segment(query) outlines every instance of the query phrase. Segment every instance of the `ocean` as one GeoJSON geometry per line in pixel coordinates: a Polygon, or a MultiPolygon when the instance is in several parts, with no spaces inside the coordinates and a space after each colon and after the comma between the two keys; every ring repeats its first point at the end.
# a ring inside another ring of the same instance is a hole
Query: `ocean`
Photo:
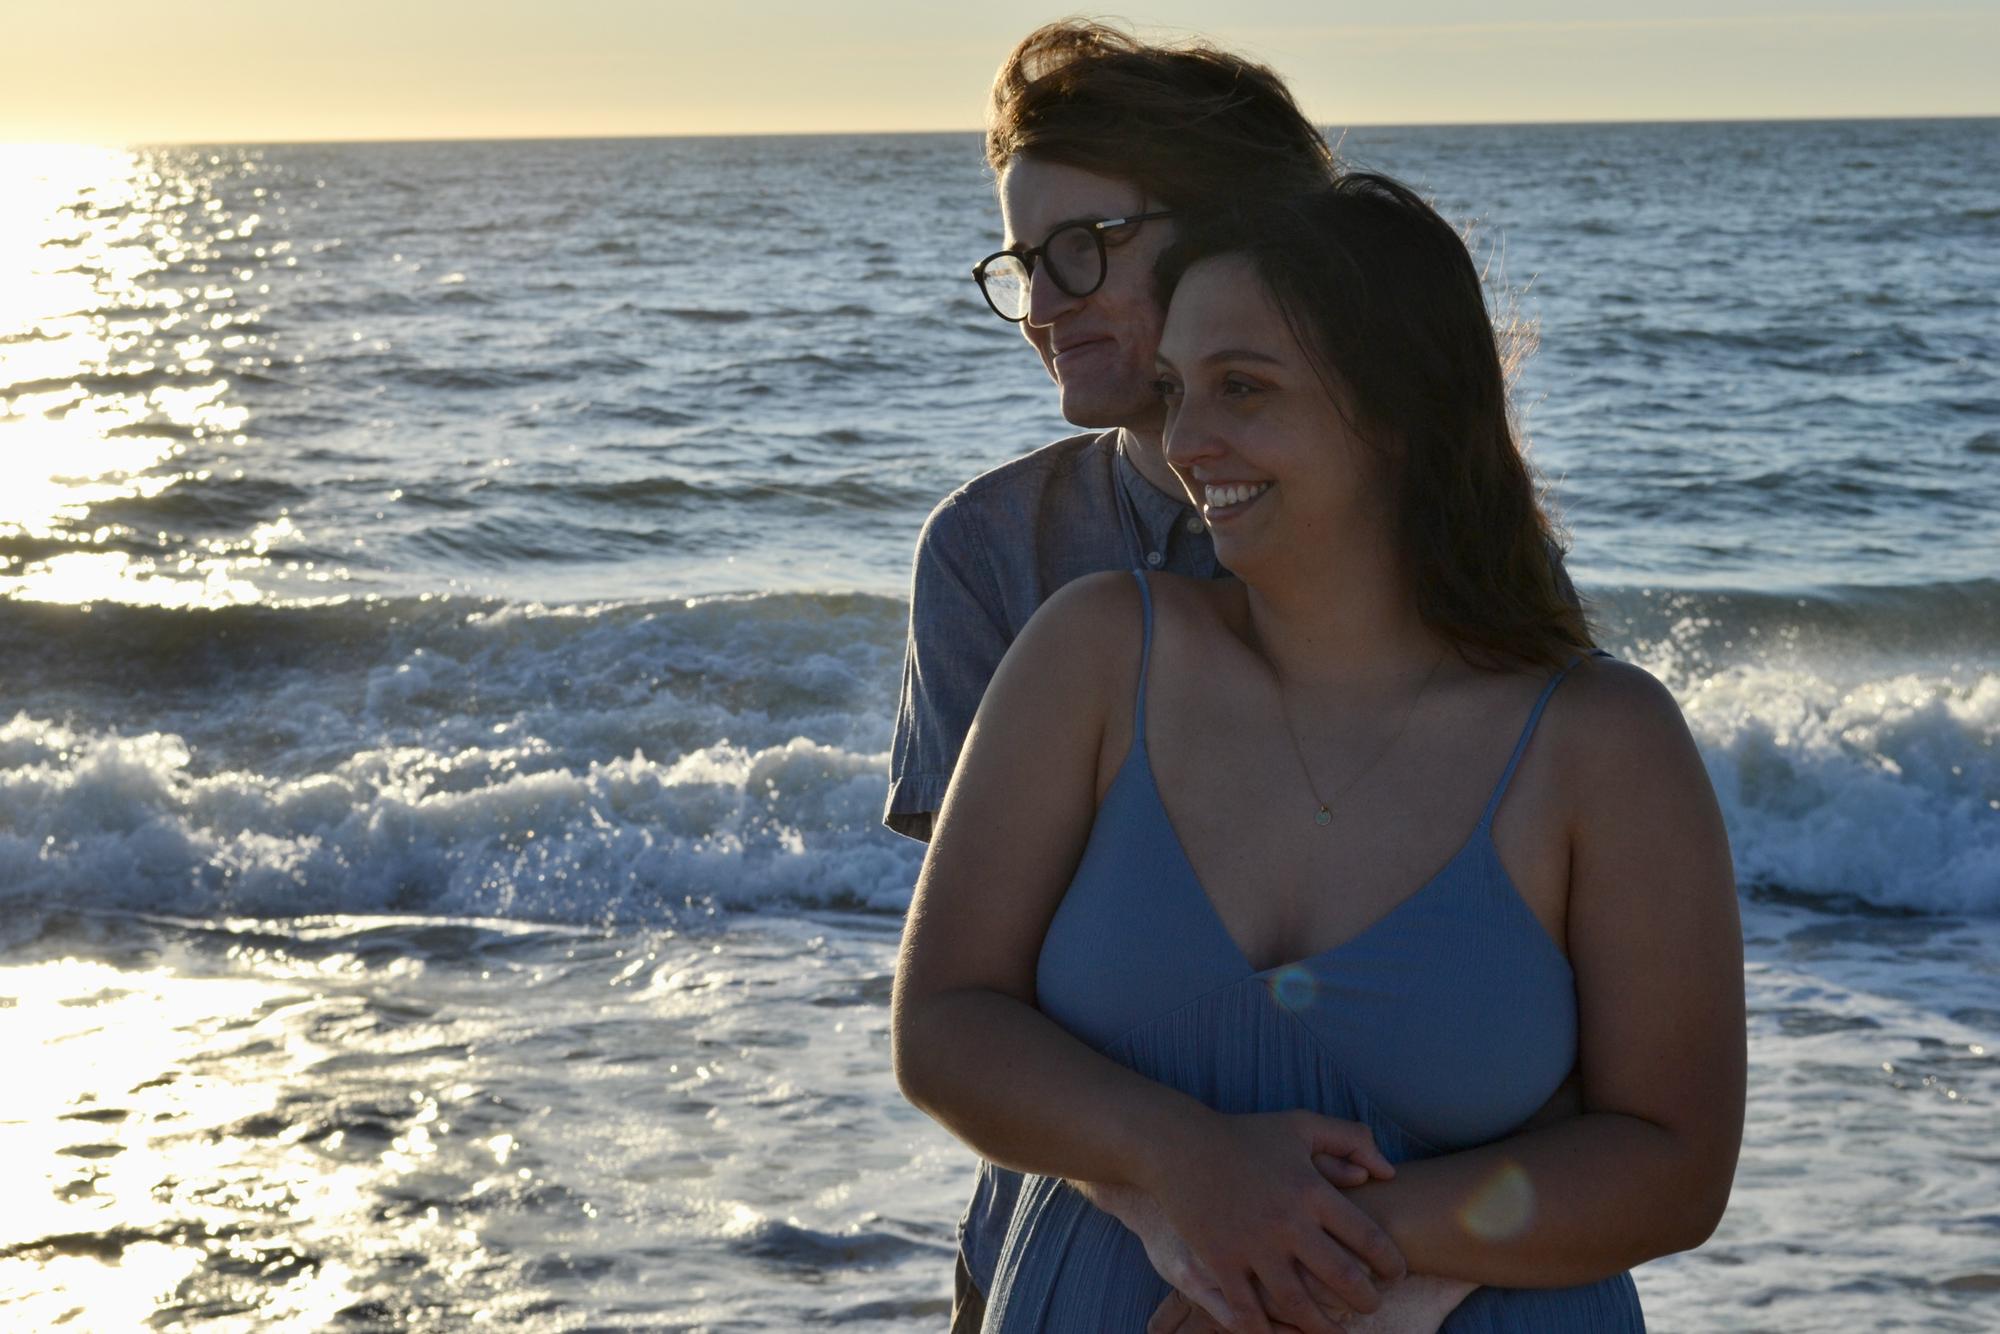
{"type": "MultiPolygon", "coordinates": [[[[970,476],[1066,432],[1038,363],[967,278],[998,230],[976,135],[0,150],[0,1223],[0,1328],[28,1330],[937,1330],[971,1156],[898,1097],[888,1067],[887,994],[920,849],[878,827],[901,656],[910,548],[929,506],[970,476]]],[[[1750,1009],[1750,1115],[1734,1200],[1714,1240],[1637,1276],[1656,1330],[1992,1330],[2000,1319],[2000,121],[1354,129],[1346,156],[1421,184],[1474,233],[1496,297],[1538,328],[1518,404],[1604,643],[1659,675],[1681,700],[1723,803],[1741,879],[1750,1009]]]]}

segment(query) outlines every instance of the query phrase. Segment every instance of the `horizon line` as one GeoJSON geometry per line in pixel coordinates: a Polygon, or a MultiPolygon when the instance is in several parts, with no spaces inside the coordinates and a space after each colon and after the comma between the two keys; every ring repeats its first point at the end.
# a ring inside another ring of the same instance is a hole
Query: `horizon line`
{"type": "MultiPolygon", "coordinates": [[[[984,135],[984,127],[919,129],[821,129],[717,131],[646,131],[591,133],[511,134],[459,134],[360,138],[339,136],[277,139],[240,139],[222,138],[114,141],[99,139],[0,139],[0,148],[66,146],[123,149],[223,146],[264,147],[394,144],[593,142],[662,139],[808,138],[984,135]]],[[[1364,129],[1486,129],[1558,127],[1797,124],[1823,124],[1863,122],[2000,120],[2000,111],[1990,112],[1890,113],[1601,118],[1472,121],[1458,120],[1426,120],[1314,122],[1323,133],[1364,129]]]]}

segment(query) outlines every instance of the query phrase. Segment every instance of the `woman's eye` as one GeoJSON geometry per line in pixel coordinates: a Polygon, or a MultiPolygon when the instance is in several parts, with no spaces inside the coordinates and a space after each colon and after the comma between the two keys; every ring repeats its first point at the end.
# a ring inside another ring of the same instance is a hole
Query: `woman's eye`
{"type": "Polygon", "coordinates": [[[1242,397],[1254,392],[1257,387],[1246,380],[1232,376],[1226,378],[1222,384],[1221,393],[1223,397],[1242,397]]]}
{"type": "Polygon", "coordinates": [[[1163,378],[1152,381],[1152,389],[1157,396],[1163,399],[1170,399],[1179,397],[1181,390],[1177,382],[1163,378]]]}

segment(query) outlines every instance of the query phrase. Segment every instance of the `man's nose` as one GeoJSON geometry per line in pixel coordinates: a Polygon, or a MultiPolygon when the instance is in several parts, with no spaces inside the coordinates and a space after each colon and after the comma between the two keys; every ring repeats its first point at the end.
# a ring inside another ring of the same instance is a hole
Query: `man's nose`
{"type": "Polygon", "coordinates": [[[1058,286],[1049,272],[1049,266],[1044,262],[1036,264],[1030,278],[1026,322],[1031,325],[1046,326],[1054,322],[1057,317],[1080,305],[1083,299],[1071,296],[1058,286]]]}

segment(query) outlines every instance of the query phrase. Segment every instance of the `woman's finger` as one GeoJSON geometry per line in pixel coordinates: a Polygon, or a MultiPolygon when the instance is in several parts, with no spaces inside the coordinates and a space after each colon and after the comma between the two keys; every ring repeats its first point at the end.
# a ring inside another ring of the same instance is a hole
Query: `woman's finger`
{"type": "Polygon", "coordinates": [[[1301,1279],[1309,1297],[1316,1303],[1329,1318],[1337,1321],[1344,1320],[1355,1314],[1334,1292],[1323,1284],[1309,1270],[1301,1268],[1301,1279]]]}
{"type": "Polygon", "coordinates": [[[1192,1290],[1177,1289],[1177,1295],[1199,1315],[1204,1316],[1219,1329],[1226,1331],[1232,1329],[1235,1322],[1231,1309],[1218,1285],[1209,1284],[1192,1290]]]}
{"type": "Polygon", "coordinates": [[[1361,1165],[1379,1179],[1390,1179],[1396,1171],[1376,1145],[1371,1129],[1361,1123],[1307,1113],[1309,1120],[1308,1132],[1313,1152],[1346,1158],[1361,1165]]]}
{"type": "Polygon", "coordinates": [[[1271,1275],[1268,1281],[1259,1282],[1264,1310],[1269,1313],[1274,1331],[1288,1327],[1306,1334],[1341,1334],[1338,1325],[1323,1314],[1319,1306],[1309,1298],[1299,1277],[1297,1264],[1285,1263],[1282,1272],[1271,1275]]]}
{"type": "Polygon", "coordinates": [[[1265,1305],[1250,1279],[1241,1275],[1233,1275],[1229,1278],[1218,1282],[1224,1301],[1235,1318],[1230,1327],[1232,1334],[1275,1334],[1265,1312],[1265,1305]]]}
{"type": "MultiPolygon", "coordinates": [[[[1327,1191],[1319,1220],[1326,1234],[1380,1278],[1391,1282],[1402,1279],[1407,1273],[1407,1264],[1399,1249],[1380,1225],[1338,1191],[1327,1191]]],[[[1351,1303],[1359,1310],[1374,1310],[1373,1306],[1351,1303]]],[[[1330,1284],[1337,1291],[1345,1292],[1336,1284],[1330,1284]]],[[[1316,1265],[1313,1272],[1321,1272],[1316,1265]]]]}
{"type": "Polygon", "coordinates": [[[1190,1327],[1189,1316],[1195,1310],[1178,1291],[1173,1291],[1159,1304],[1145,1326],[1145,1334],[1195,1334],[1190,1327]]]}
{"type": "Polygon", "coordinates": [[[1352,1160],[1323,1153],[1314,1153],[1313,1165],[1329,1183],[1339,1187],[1354,1187],[1373,1179],[1369,1169],[1352,1160]]]}
{"type": "Polygon", "coordinates": [[[1301,1239],[1298,1248],[1298,1266],[1302,1273],[1301,1291],[1319,1310],[1332,1306],[1365,1313],[1378,1309],[1381,1301],[1380,1293],[1367,1267],[1350,1251],[1324,1232],[1315,1230],[1312,1235],[1301,1239]],[[1305,1289],[1303,1278],[1317,1280],[1312,1290],[1305,1289]]]}

